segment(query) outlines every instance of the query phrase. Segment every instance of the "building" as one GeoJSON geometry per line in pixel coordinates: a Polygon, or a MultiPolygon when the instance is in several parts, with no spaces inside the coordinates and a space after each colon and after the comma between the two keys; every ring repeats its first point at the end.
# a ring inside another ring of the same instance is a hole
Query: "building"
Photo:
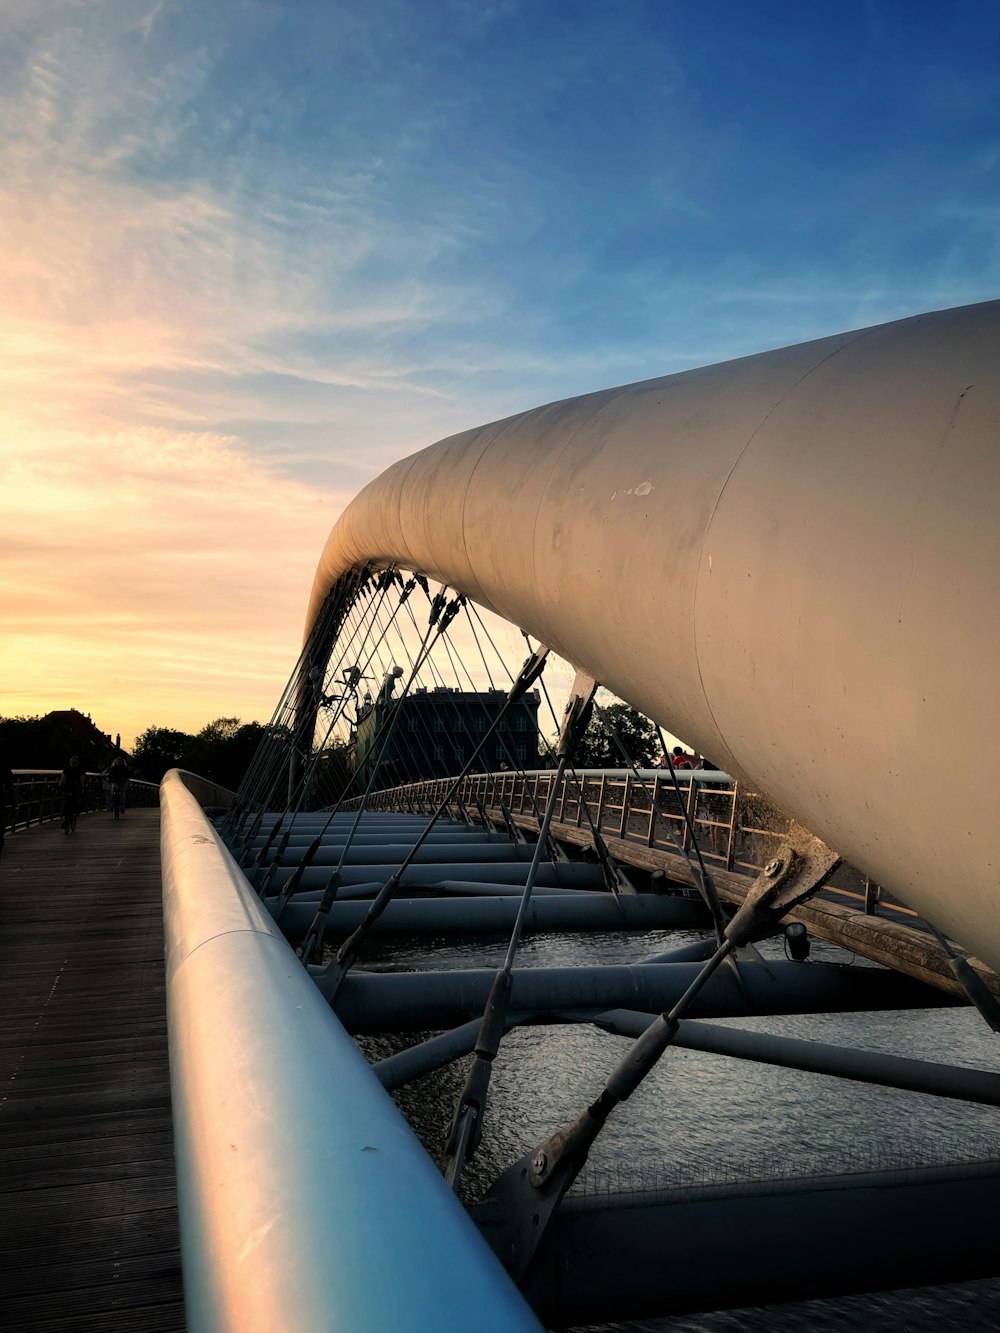
{"type": "Polygon", "coordinates": [[[107,763],[118,754],[124,754],[117,741],[112,741],[111,735],[100,731],[93,722],[90,714],[85,715],[75,708],[50,711],[43,720],[52,724],[67,736],[70,748],[78,752],[85,763],[107,763]]]}
{"type": "MultiPolygon", "coordinates": [[[[422,780],[459,775],[505,705],[507,695],[499,690],[476,692],[447,688],[419,689],[400,699],[392,698],[393,679],[386,681],[375,700],[367,696],[358,713],[355,748],[357,776],[354,791],[364,791],[377,768],[374,790],[422,780]],[[395,710],[399,713],[390,731],[386,725],[395,710]]],[[[540,700],[538,691],[529,691],[522,700],[512,706],[473,764],[473,772],[537,768],[539,755],[537,714],[540,700]]]]}

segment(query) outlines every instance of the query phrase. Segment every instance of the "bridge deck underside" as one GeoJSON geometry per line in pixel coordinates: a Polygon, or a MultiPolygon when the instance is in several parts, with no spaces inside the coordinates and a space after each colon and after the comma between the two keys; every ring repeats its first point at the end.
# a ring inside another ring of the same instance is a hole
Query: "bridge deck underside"
{"type": "Polygon", "coordinates": [[[117,824],[105,813],[81,816],[75,835],[64,835],[55,822],[8,839],[0,868],[0,1233],[4,1275],[0,1288],[0,1325],[6,1330],[136,1330],[164,1333],[185,1328],[179,1254],[165,1011],[157,809],[135,809],[117,824]]]}

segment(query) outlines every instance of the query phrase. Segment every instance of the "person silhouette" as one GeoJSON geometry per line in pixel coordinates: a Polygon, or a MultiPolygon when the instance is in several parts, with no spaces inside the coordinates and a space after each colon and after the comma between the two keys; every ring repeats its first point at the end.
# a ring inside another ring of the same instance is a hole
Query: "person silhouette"
{"type": "Polygon", "coordinates": [[[61,827],[66,835],[75,832],[76,823],[82,801],[83,785],[85,774],[78,755],[73,755],[61,775],[60,784],[63,795],[63,819],[61,827]]]}
{"type": "Polygon", "coordinates": [[[0,858],[3,853],[6,827],[9,815],[12,834],[16,810],[16,793],[12,771],[7,762],[5,754],[0,750],[0,858]]]}

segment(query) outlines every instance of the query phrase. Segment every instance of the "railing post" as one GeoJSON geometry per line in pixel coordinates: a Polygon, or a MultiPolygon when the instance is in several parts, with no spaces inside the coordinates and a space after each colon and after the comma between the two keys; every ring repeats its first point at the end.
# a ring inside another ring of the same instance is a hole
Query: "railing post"
{"type": "Polygon", "coordinates": [[[655,823],[658,806],[659,785],[660,779],[659,774],[654,774],[653,788],[652,792],[648,827],[647,844],[650,848],[654,845],[655,837],[655,823]]]}

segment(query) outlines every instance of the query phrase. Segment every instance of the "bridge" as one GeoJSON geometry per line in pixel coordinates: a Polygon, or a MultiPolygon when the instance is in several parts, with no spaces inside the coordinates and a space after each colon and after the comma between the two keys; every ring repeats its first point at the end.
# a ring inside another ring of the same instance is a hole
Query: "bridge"
{"type": "Polygon", "coordinates": [[[363,492],[337,523],[318,565],[301,653],[239,793],[175,771],[161,786],[163,889],[173,1112],[187,1316],[190,1328],[536,1328],[994,1275],[988,1218],[999,1167],[992,1153],[959,1162],[856,1166],[837,1175],[700,1180],[695,1184],[588,1193],[587,1161],[660,1062],[680,1072],[678,1051],[714,1051],[740,1069],[749,1061],[995,1108],[1000,1078],[994,1071],[901,1056],[712,1022],[746,1016],[927,1011],[962,1003],[980,1011],[984,1041],[1000,1027],[994,822],[980,785],[992,762],[999,709],[986,677],[1000,639],[993,589],[1000,562],[994,521],[1000,305],[938,314],[550,406],[445,441],[396,465],[363,492]],[[586,1095],[498,1168],[480,1166],[497,1061],[516,1028],[550,1035],[586,1027],[610,1035],[586,1095]],[[695,771],[643,767],[617,733],[601,685],[685,739],[719,766],[695,771]],[[461,1063],[417,1141],[387,1094],[461,1063]],[[394,966],[389,940],[469,941],[482,966],[394,966]],[[524,966],[525,940],[593,936],[587,963],[524,966]],[[586,727],[595,717],[618,750],[615,766],[597,771],[575,762],[586,727]],[[535,696],[549,750],[531,761],[512,723],[525,697],[535,696]],[[946,736],[957,758],[944,769],[928,761],[929,738],[946,736]],[[340,766],[366,726],[366,753],[349,778],[340,766]]]}

